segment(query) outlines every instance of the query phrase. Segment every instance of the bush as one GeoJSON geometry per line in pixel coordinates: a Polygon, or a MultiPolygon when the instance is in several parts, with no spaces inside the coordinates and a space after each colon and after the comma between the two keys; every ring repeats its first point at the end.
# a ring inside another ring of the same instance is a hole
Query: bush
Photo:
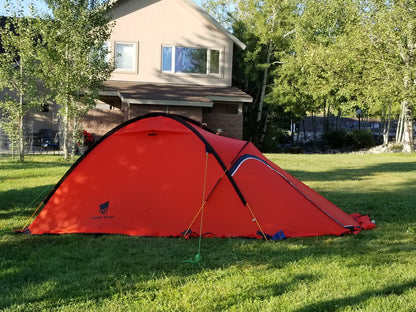
{"type": "Polygon", "coordinates": [[[344,148],[349,147],[355,149],[367,148],[375,146],[375,140],[373,135],[370,130],[360,129],[355,129],[348,132],[343,129],[336,129],[325,132],[322,136],[323,143],[332,148],[344,148]]]}
{"type": "Polygon", "coordinates": [[[360,129],[356,129],[347,133],[346,138],[346,144],[356,149],[367,148],[375,146],[375,140],[373,135],[370,130],[360,129]]]}
{"type": "Polygon", "coordinates": [[[325,132],[322,136],[322,138],[323,142],[331,148],[338,148],[345,147],[346,143],[347,132],[343,129],[334,129],[336,130],[332,130],[325,132]]]}
{"type": "Polygon", "coordinates": [[[291,136],[284,129],[276,128],[269,127],[268,131],[265,136],[262,148],[262,152],[269,153],[274,153],[281,152],[281,150],[280,146],[283,144],[287,144],[291,142],[292,140],[291,136]]]}

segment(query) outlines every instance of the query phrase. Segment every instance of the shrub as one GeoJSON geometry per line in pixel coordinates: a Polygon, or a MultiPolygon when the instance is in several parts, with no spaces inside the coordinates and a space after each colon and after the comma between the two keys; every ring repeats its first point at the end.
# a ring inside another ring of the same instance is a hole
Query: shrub
{"type": "Polygon", "coordinates": [[[374,146],[375,146],[375,140],[373,135],[370,130],[360,129],[355,129],[347,133],[346,138],[346,143],[356,149],[367,148],[374,146]]]}
{"type": "Polygon", "coordinates": [[[347,132],[343,129],[334,129],[336,130],[332,130],[325,132],[322,136],[322,138],[323,142],[331,148],[340,148],[345,146],[346,144],[346,140],[347,132]]]}
{"type": "Polygon", "coordinates": [[[265,152],[270,153],[274,153],[281,152],[281,145],[291,143],[292,139],[288,132],[283,129],[270,127],[267,132],[263,142],[262,151],[265,152]]]}

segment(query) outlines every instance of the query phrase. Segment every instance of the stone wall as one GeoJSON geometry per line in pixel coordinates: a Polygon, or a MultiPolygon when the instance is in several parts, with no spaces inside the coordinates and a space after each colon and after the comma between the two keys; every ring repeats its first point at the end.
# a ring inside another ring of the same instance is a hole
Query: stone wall
{"type": "Polygon", "coordinates": [[[82,124],[82,128],[87,131],[91,133],[95,138],[99,138],[115,127],[124,122],[125,116],[124,118],[124,114],[121,110],[115,109],[99,109],[95,108],[89,112],[87,116],[83,119],[82,124]]]}
{"type": "MultiPolygon", "coordinates": [[[[243,139],[243,115],[239,114],[209,113],[203,113],[201,108],[196,107],[174,106],[142,105],[131,105],[129,115],[130,119],[150,113],[159,112],[175,114],[187,117],[201,123],[206,123],[209,129],[215,132],[217,132],[220,128],[222,131],[221,135],[228,137],[239,139],[243,139]]],[[[95,138],[99,138],[112,129],[128,119],[127,107],[123,107],[122,110],[114,109],[92,109],[82,123],[82,128],[93,134],[95,138]]]]}
{"type": "Polygon", "coordinates": [[[130,119],[135,117],[144,115],[150,113],[154,113],[156,112],[174,114],[184,116],[192,119],[201,123],[202,121],[202,109],[198,107],[175,106],[153,105],[146,105],[140,104],[142,105],[130,105],[130,119]]]}
{"type": "Polygon", "coordinates": [[[205,113],[203,116],[203,122],[206,123],[208,128],[216,132],[220,129],[222,130],[221,135],[232,138],[241,139],[243,138],[243,115],[232,114],[210,113],[205,113]]]}

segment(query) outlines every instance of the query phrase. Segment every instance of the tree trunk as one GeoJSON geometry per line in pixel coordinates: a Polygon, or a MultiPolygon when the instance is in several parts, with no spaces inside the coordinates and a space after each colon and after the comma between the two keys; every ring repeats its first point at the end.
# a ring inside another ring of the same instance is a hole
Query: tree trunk
{"type": "Polygon", "coordinates": [[[317,140],[317,122],[315,114],[312,111],[312,117],[311,115],[312,121],[313,136],[313,140],[315,144],[317,140]]]}
{"type": "Polygon", "coordinates": [[[72,137],[72,142],[71,147],[72,145],[71,154],[71,158],[74,158],[77,146],[77,127],[78,127],[76,119],[75,118],[73,122],[72,137]]]}
{"type": "Polygon", "coordinates": [[[266,58],[266,66],[264,70],[263,77],[263,79],[261,91],[258,108],[256,122],[257,126],[255,127],[258,129],[259,133],[258,138],[259,136],[259,143],[260,147],[263,143],[264,137],[267,130],[267,119],[265,122],[263,126],[264,127],[261,127],[261,123],[263,112],[264,102],[264,98],[265,98],[268,79],[270,62],[273,49],[273,45],[270,41],[268,48],[266,58]]]}
{"type": "Polygon", "coordinates": [[[397,125],[396,134],[396,143],[402,143],[403,131],[403,122],[404,108],[403,110],[404,101],[402,101],[401,106],[399,117],[397,125]]]}
{"type": "Polygon", "coordinates": [[[263,146],[264,139],[266,135],[269,119],[270,114],[269,113],[267,110],[266,115],[266,116],[262,130],[260,138],[260,143],[261,145],[259,146],[263,146]]]}
{"type": "Polygon", "coordinates": [[[409,153],[413,152],[414,148],[413,143],[413,127],[412,110],[410,105],[408,101],[404,100],[403,109],[404,109],[403,114],[403,141],[402,139],[403,145],[403,152],[408,153],[409,153]]]}
{"type": "Polygon", "coordinates": [[[266,63],[266,68],[264,69],[262,86],[261,91],[260,99],[258,108],[257,117],[257,123],[261,122],[262,117],[262,113],[264,104],[264,99],[267,85],[269,68],[270,64],[271,56],[273,48],[272,43],[270,42],[268,47],[265,65],[266,63]]]}
{"type": "Polygon", "coordinates": [[[390,101],[388,107],[388,112],[387,116],[385,116],[383,131],[383,146],[387,146],[389,142],[389,137],[391,126],[391,110],[392,106],[390,101]]]}
{"type": "Polygon", "coordinates": [[[68,145],[69,129],[69,119],[68,121],[69,114],[69,110],[68,103],[65,103],[65,113],[63,117],[64,124],[63,135],[63,147],[64,159],[68,159],[69,155],[68,149],[68,145]]]}
{"type": "Polygon", "coordinates": [[[415,35],[415,23],[413,19],[407,24],[407,28],[405,33],[407,41],[406,49],[406,53],[403,54],[403,58],[406,70],[406,72],[403,80],[404,84],[405,92],[405,96],[401,106],[403,135],[402,139],[403,147],[403,152],[407,153],[411,153],[414,149],[413,144],[413,128],[412,109],[412,105],[415,100],[415,81],[414,72],[416,48],[415,35]]]}
{"type": "Polygon", "coordinates": [[[19,140],[19,160],[20,162],[24,162],[24,142],[23,125],[23,116],[20,116],[19,119],[18,131],[19,135],[18,142],[19,140]]]}

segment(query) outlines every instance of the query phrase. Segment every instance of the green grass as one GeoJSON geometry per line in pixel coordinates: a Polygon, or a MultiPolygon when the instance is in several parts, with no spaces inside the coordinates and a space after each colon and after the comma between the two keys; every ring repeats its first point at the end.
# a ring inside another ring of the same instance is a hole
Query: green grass
{"type": "Polygon", "coordinates": [[[416,311],[416,155],[387,154],[383,155],[267,155],[280,166],[318,191],[347,212],[369,213],[377,222],[378,229],[341,237],[322,237],[286,240],[278,242],[267,242],[259,240],[205,238],[202,242],[202,261],[196,264],[182,262],[197,254],[198,239],[149,238],[112,235],[29,235],[13,234],[13,229],[22,227],[40,201],[27,208],[28,204],[43,191],[52,187],[71,165],[54,156],[28,156],[24,165],[8,160],[0,160],[0,231],[9,226],[0,237],[0,311],[297,311],[416,311]]]}

